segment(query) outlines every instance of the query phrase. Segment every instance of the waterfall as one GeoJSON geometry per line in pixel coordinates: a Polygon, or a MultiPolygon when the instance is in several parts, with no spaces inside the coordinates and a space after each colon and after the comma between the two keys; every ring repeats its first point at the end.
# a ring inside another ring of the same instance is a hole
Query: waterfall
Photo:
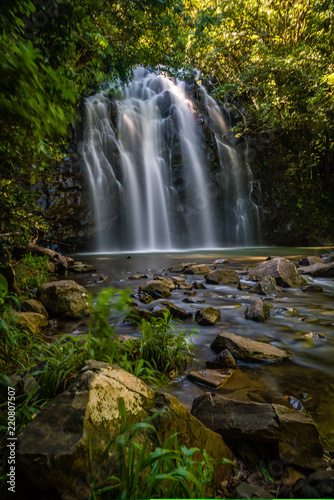
{"type": "Polygon", "coordinates": [[[88,175],[96,224],[97,246],[98,251],[120,251],[132,250],[143,251],[197,248],[214,248],[225,245],[216,228],[221,225],[235,226],[228,236],[228,243],[243,244],[251,242],[251,225],[247,212],[247,204],[251,203],[249,184],[252,179],[250,170],[245,172],[238,161],[235,148],[226,141],[227,127],[219,108],[203,88],[205,105],[217,143],[221,169],[229,179],[226,184],[224,205],[227,211],[233,206],[234,219],[228,213],[223,221],[220,216],[216,201],[212,198],[210,170],[204,156],[197,109],[194,102],[186,93],[185,84],[137,67],[131,83],[120,89],[121,97],[116,104],[117,113],[112,114],[107,93],[100,93],[86,99],[86,122],[82,152],[88,175]],[[224,167],[223,150],[228,151],[229,167],[224,167]]]}

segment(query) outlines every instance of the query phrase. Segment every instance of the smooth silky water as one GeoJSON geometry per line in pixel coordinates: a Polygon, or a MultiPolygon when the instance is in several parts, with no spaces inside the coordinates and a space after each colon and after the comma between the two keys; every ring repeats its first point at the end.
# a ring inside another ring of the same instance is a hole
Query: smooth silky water
{"type": "MultiPolygon", "coordinates": [[[[190,331],[196,329],[193,339],[198,351],[197,356],[198,361],[190,368],[202,369],[206,361],[216,355],[210,350],[210,344],[216,335],[225,330],[253,340],[267,341],[292,353],[292,360],[281,363],[242,364],[227,383],[218,392],[231,398],[247,401],[270,402],[299,406],[299,402],[312,414],[325,441],[324,446],[334,450],[334,292],[334,281],[330,279],[312,279],[307,276],[307,280],[323,287],[323,293],[304,293],[298,288],[283,289],[279,297],[266,301],[271,307],[271,316],[266,323],[262,324],[244,319],[245,309],[253,299],[250,294],[238,290],[234,287],[206,285],[207,290],[197,290],[197,297],[205,297],[205,304],[187,304],[182,301],[187,296],[181,291],[173,291],[170,299],[179,306],[194,313],[198,308],[210,305],[221,309],[221,320],[214,327],[201,327],[193,320],[184,321],[181,326],[190,331]],[[324,336],[328,340],[305,340],[304,335],[313,331],[324,336]],[[297,314],[280,314],[277,310],[288,307],[297,309],[297,314]]],[[[95,266],[98,274],[107,274],[109,279],[103,283],[95,283],[96,277],[80,277],[78,281],[96,294],[102,287],[136,288],[146,280],[130,281],[127,277],[136,272],[146,272],[150,277],[182,262],[211,263],[218,258],[228,258],[232,262],[226,267],[238,270],[241,279],[245,281],[247,268],[262,261],[268,256],[283,256],[298,261],[302,256],[323,254],[329,249],[311,248],[248,248],[178,252],[102,254],[79,255],[80,259],[95,266]]],[[[170,383],[165,389],[177,397],[190,410],[194,398],[210,389],[191,382],[185,376],[170,383]]],[[[137,328],[127,323],[122,323],[116,327],[117,333],[140,335],[137,328]]],[[[160,301],[155,301],[150,304],[139,306],[149,309],[157,305],[160,301]]],[[[203,276],[186,276],[187,280],[202,280],[203,276]]]]}

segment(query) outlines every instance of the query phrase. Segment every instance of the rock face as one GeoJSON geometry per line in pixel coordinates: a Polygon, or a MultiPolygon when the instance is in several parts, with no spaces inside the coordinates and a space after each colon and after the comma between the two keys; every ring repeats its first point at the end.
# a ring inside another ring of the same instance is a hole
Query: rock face
{"type": "Polygon", "coordinates": [[[211,268],[208,265],[202,264],[198,265],[191,266],[185,270],[186,275],[187,274],[200,275],[205,275],[211,272],[211,268]]]}
{"type": "Polygon", "coordinates": [[[209,284],[221,284],[225,285],[234,284],[239,284],[239,276],[237,272],[233,270],[227,269],[223,269],[219,270],[216,270],[209,273],[206,277],[206,282],[209,284]]]}
{"type": "Polygon", "coordinates": [[[32,312],[44,315],[48,320],[49,316],[48,313],[45,308],[41,302],[34,299],[30,299],[25,301],[21,304],[21,307],[22,311],[27,312],[32,312]]]}
{"type": "Polygon", "coordinates": [[[48,283],[41,286],[38,291],[38,298],[43,305],[51,315],[60,316],[64,316],[68,318],[81,318],[89,314],[89,310],[88,295],[86,289],[75,282],[71,280],[64,280],[55,282],[48,283]]]}
{"type": "Polygon", "coordinates": [[[246,308],[245,315],[246,319],[264,323],[270,316],[270,307],[260,299],[253,301],[247,309],[246,308]]]}
{"type": "Polygon", "coordinates": [[[195,319],[198,323],[199,324],[203,326],[210,326],[216,324],[219,320],[221,316],[221,312],[220,309],[215,308],[211,307],[206,307],[202,309],[201,309],[196,312],[195,319]]]}
{"type": "Polygon", "coordinates": [[[171,302],[167,301],[163,301],[162,304],[167,307],[172,317],[178,319],[182,320],[186,320],[192,318],[192,313],[187,311],[184,309],[177,306],[171,302]]]}
{"type": "Polygon", "coordinates": [[[17,312],[13,314],[17,323],[22,326],[29,328],[32,333],[38,333],[44,328],[48,326],[48,321],[45,315],[32,312],[17,312]]]}
{"type": "Polygon", "coordinates": [[[153,299],[168,298],[171,294],[170,290],[162,281],[158,280],[150,280],[143,284],[139,287],[139,291],[144,292],[152,296],[153,299]]]}
{"type": "Polygon", "coordinates": [[[294,263],[284,258],[276,257],[261,263],[251,270],[249,274],[249,280],[259,281],[266,277],[270,276],[275,279],[277,286],[288,287],[298,286],[306,284],[305,280],[298,274],[296,267],[294,263]]]}
{"type": "MultiPolygon", "coordinates": [[[[20,468],[30,481],[49,489],[56,489],[60,495],[68,495],[78,499],[79,490],[89,496],[89,485],[92,477],[89,459],[89,439],[91,440],[93,455],[93,463],[97,464],[103,452],[114,438],[119,434],[121,427],[121,420],[118,408],[118,398],[124,398],[127,416],[127,426],[140,422],[162,409],[162,412],[153,422],[163,444],[173,433],[178,432],[179,443],[188,447],[198,447],[202,450],[206,449],[208,454],[216,463],[223,457],[231,459],[232,455],[220,436],[208,429],[188,412],[175,398],[163,393],[155,392],[139,379],[115,365],[91,361],[87,362],[75,380],[67,390],[59,395],[30,422],[19,437],[17,452],[17,459],[20,468]]],[[[100,468],[100,481],[111,475],[117,475],[117,464],[115,447],[111,447],[107,458],[100,468]]],[[[153,432],[142,429],[135,439],[141,446],[146,441],[148,452],[157,446],[157,438],[153,432]]],[[[229,474],[230,466],[218,466],[215,478],[217,484],[229,474]]],[[[197,453],[197,458],[201,458],[201,453],[197,453]]]]}
{"type": "Polygon", "coordinates": [[[309,276],[318,277],[333,277],[334,275],[334,262],[328,264],[324,263],[318,263],[304,267],[299,268],[298,271],[302,274],[311,275],[309,276]]]}
{"type": "Polygon", "coordinates": [[[319,441],[319,435],[312,418],[308,415],[281,405],[235,401],[213,393],[207,393],[194,400],[191,412],[197,418],[206,426],[218,433],[226,440],[232,441],[236,440],[277,442],[278,446],[279,458],[298,466],[309,468],[318,468],[322,466],[322,447],[319,441]]]}
{"type": "Polygon", "coordinates": [[[270,361],[281,361],[290,357],[290,356],[287,352],[277,348],[268,343],[249,340],[241,336],[225,332],[218,335],[210,345],[211,349],[218,353],[225,349],[228,349],[236,359],[247,362],[270,361]]]}
{"type": "Polygon", "coordinates": [[[250,293],[254,293],[262,295],[275,295],[279,293],[279,290],[277,289],[276,282],[274,278],[270,276],[268,276],[262,279],[252,287],[251,287],[249,291],[250,293]]]}

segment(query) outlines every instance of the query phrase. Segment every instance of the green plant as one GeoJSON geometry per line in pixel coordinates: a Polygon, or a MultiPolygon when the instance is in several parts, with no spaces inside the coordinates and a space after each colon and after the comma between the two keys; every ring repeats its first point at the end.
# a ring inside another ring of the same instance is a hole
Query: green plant
{"type": "Polygon", "coordinates": [[[178,331],[175,325],[166,312],[163,318],[154,318],[149,321],[144,320],[139,324],[142,331],[142,338],[138,350],[138,357],[150,362],[156,369],[163,373],[167,374],[174,370],[184,370],[193,359],[195,348],[192,342],[191,337],[195,331],[187,332],[184,330],[178,331]]]}
{"type": "MultiPolygon", "coordinates": [[[[152,451],[148,450],[147,439],[142,446],[136,438],[140,432],[149,432],[158,440],[157,431],[153,424],[159,413],[155,414],[141,423],[126,427],[126,412],[124,399],[119,397],[118,406],[121,418],[121,432],[115,439],[111,441],[101,457],[94,472],[93,467],[93,452],[91,443],[89,449],[93,479],[90,486],[91,493],[90,500],[117,498],[122,499],[153,498],[209,498],[214,486],[214,468],[211,460],[204,450],[202,461],[196,460],[193,455],[201,451],[197,448],[189,449],[185,446],[180,446],[178,441],[177,434],[173,434],[162,446],[157,447],[152,451]],[[116,449],[116,474],[103,479],[100,473],[103,464],[108,458],[109,452],[112,447],[116,449]]],[[[224,458],[217,466],[223,463],[233,463],[224,458]]]]}
{"type": "Polygon", "coordinates": [[[30,253],[24,255],[19,263],[15,268],[16,278],[17,283],[19,288],[24,292],[29,292],[31,289],[38,288],[44,283],[48,281],[49,277],[49,273],[48,269],[49,265],[49,260],[47,256],[37,256],[30,253]]]}

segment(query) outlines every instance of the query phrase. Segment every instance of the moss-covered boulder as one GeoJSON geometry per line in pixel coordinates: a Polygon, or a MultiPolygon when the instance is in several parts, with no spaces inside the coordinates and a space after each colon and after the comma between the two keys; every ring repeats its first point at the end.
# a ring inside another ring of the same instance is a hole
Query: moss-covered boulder
{"type": "Polygon", "coordinates": [[[89,314],[89,310],[88,295],[86,289],[75,282],[71,280],[65,280],[43,284],[38,291],[38,298],[50,314],[56,316],[63,316],[69,318],[81,318],[89,314]]]}
{"type": "MultiPolygon", "coordinates": [[[[30,422],[18,438],[17,458],[20,469],[31,482],[47,489],[56,489],[61,496],[68,495],[72,498],[84,498],[78,496],[79,492],[89,495],[89,487],[92,477],[89,456],[89,440],[91,443],[93,463],[98,463],[103,452],[121,430],[121,419],[118,407],[118,398],[124,398],[128,426],[142,421],[158,411],[162,411],[153,421],[162,444],[177,431],[179,443],[188,447],[197,447],[206,451],[216,464],[223,458],[232,458],[232,454],[220,436],[207,428],[194,417],[173,397],[166,394],[154,391],[139,379],[115,365],[92,361],[87,361],[78,376],[67,390],[59,395],[30,422]]],[[[107,458],[100,468],[99,482],[111,475],[117,475],[117,464],[115,448],[111,447],[107,458]]],[[[146,441],[148,449],[154,449],[158,444],[156,434],[143,428],[135,439],[142,444],[146,441]]],[[[230,471],[230,466],[224,465],[217,468],[215,477],[217,485],[230,471]]],[[[201,458],[201,453],[197,451],[197,458],[201,458]]]]}

